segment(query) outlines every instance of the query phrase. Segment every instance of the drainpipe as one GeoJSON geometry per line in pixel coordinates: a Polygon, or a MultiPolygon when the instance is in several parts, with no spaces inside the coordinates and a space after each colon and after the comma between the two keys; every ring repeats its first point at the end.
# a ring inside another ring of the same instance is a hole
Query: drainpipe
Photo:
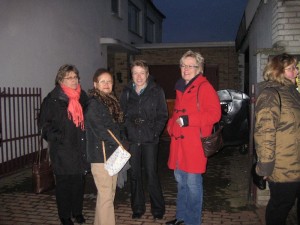
{"type": "Polygon", "coordinates": [[[250,109],[250,124],[249,141],[248,152],[249,164],[248,169],[249,167],[249,183],[248,196],[248,200],[249,202],[253,202],[255,198],[255,190],[253,187],[252,180],[251,169],[253,164],[254,148],[254,130],[255,112],[255,100],[256,102],[255,93],[255,86],[253,83],[251,86],[250,109]]]}

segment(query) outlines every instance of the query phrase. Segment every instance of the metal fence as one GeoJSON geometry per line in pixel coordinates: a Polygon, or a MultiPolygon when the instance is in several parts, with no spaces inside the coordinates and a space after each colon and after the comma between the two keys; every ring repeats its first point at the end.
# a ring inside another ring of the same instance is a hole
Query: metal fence
{"type": "Polygon", "coordinates": [[[0,88],[0,175],[8,173],[24,167],[32,162],[35,153],[38,149],[39,143],[39,136],[37,124],[37,117],[41,102],[41,88],[0,88]]]}

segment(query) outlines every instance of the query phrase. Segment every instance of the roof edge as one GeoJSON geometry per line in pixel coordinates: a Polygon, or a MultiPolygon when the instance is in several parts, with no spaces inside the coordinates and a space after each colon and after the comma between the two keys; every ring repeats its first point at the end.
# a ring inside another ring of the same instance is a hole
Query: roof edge
{"type": "Polygon", "coordinates": [[[201,42],[183,43],[161,43],[143,44],[135,44],[135,47],[139,49],[151,49],[170,48],[179,48],[198,47],[235,47],[235,42],[233,41],[229,41],[231,42],[201,42]]]}

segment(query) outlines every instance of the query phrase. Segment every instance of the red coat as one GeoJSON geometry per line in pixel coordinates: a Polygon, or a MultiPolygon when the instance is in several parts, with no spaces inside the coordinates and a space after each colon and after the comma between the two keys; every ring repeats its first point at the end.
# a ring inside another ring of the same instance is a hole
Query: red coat
{"type": "Polygon", "coordinates": [[[204,154],[200,137],[200,127],[203,137],[210,135],[212,130],[213,124],[220,120],[221,114],[221,109],[218,95],[206,78],[200,75],[184,90],[176,89],[176,97],[173,114],[168,123],[168,131],[171,138],[170,153],[168,163],[169,168],[173,170],[177,168],[186,172],[193,173],[205,173],[206,169],[207,159],[204,154]],[[184,116],[188,116],[188,126],[184,127],[180,127],[176,122],[177,117],[184,116]],[[198,94],[198,99],[200,106],[200,110],[198,110],[197,103],[197,92],[198,94]],[[198,88],[201,83],[203,83],[200,88],[198,93],[198,88]]]}

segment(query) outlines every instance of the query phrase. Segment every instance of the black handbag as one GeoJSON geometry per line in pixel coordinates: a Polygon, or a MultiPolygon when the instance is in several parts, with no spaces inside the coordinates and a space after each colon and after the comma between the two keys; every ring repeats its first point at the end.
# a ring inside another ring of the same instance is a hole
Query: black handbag
{"type": "Polygon", "coordinates": [[[201,131],[200,129],[201,140],[205,156],[208,157],[212,156],[213,155],[219,151],[223,147],[223,143],[222,132],[223,126],[220,125],[220,123],[218,123],[214,125],[213,133],[209,136],[205,137],[202,137],[201,131]]]}
{"type": "Polygon", "coordinates": [[[265,190],[266,188],[266,180],[264,179],[262,178],[264,177],[257,174],[255,169],[256,167],[256,163],[257,165],[256,161],[252,166],[251,172],[252,176],[253,183],[261,190],[265,190]]]}
{"type": "Polygon", "coordinates": [[[39,143],[39,148],[35,161],[33,162],[32,171],[32,178],[33,192],[37,194],[50,190],[55,187],[55,180],[52,167],[50,160],[49,153],[49,148],[47,148],[46,154],[44,158],[42,156],[42,148],[43,150],[42,142],[42,138],[40,138],[39,143]]]}

